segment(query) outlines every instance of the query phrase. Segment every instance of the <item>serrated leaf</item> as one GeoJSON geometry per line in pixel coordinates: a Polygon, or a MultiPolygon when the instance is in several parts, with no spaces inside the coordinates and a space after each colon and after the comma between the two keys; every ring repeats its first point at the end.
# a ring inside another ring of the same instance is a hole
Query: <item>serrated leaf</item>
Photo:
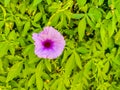
{"type": "Polygon", "coordinates": [[[79,23],[78,26],[78,30],[79,38],[80,42],[83,38],[85,34],[86,24],[86,22],[85,18],[82,18],[79,23]]]}
{"type": "Polygon", "coordinates": [[[19,75],[22,68],[23,62],[19,62],[15,64],[10,68],[10,69],[7,76],[6,82],[12,81],[11,80],[19,75]]]}

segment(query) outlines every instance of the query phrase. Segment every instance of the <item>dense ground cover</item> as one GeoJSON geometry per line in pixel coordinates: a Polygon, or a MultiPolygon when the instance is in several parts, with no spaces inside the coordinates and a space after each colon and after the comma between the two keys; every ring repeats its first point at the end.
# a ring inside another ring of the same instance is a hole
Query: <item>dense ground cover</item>
{"type": "Polygon", "coordinates": [[[120,0],[0,0],[0,90],[120,90],[120,0]],[[45,26],[51,26],[58,30],[64,37],[66,44],[62,55],[55,59],[51,60],[40,58],[37,57],[34,52],[34,42],[32,38],[32,34],[42,31],[45,26]]]}

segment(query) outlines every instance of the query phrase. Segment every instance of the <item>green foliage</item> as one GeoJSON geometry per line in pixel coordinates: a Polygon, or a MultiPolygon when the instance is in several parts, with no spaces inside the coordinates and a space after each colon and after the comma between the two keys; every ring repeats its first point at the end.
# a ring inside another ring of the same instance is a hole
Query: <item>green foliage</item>
{"type": "Polygon", "coordinates": [[[120,0],[0,0],[0,90],[120,90],[120,0]],[[65,39],[66,43],[65,49],[61,56],[54,60],[50,60],[39,58],[35,55],[34,50],[34,46],[32,38],[32,33],[36,32],[40,32],[47,25],[52,26],[62,33],[65,39]]]}

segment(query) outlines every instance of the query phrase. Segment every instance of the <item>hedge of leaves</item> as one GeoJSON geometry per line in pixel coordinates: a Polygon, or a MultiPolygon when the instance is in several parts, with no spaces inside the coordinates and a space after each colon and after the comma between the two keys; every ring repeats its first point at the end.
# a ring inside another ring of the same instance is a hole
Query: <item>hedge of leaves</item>
{"type": "Polygon", "coordinates": [[[120,0],[0,0],[0,90],[120,90],[120,0]],[[54,60],[50,60],[39,58],[34,54],[34,42],[32,38],[32,33],[36,33],[41,31],[46,26],[52,26],[58,30],[64,36],[66,43],[65,49],[61,56],[54,60]]]}

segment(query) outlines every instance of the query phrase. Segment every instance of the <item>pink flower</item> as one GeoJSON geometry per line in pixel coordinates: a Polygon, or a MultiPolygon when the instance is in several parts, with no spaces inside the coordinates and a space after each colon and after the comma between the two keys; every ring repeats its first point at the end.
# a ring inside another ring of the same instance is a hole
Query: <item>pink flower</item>
{"type": "Polygon", "coordinates": [[[52,27],[45,27],[43,31],[37,34],[38,33],[34,33],[32,37],[35,42],[34,44],[35,46],[35,53],[38,57],[43,58],[54,59],[61,55],[63,51],[65,46],[65,42],[64,38],[57,30],[52,27]]]}

